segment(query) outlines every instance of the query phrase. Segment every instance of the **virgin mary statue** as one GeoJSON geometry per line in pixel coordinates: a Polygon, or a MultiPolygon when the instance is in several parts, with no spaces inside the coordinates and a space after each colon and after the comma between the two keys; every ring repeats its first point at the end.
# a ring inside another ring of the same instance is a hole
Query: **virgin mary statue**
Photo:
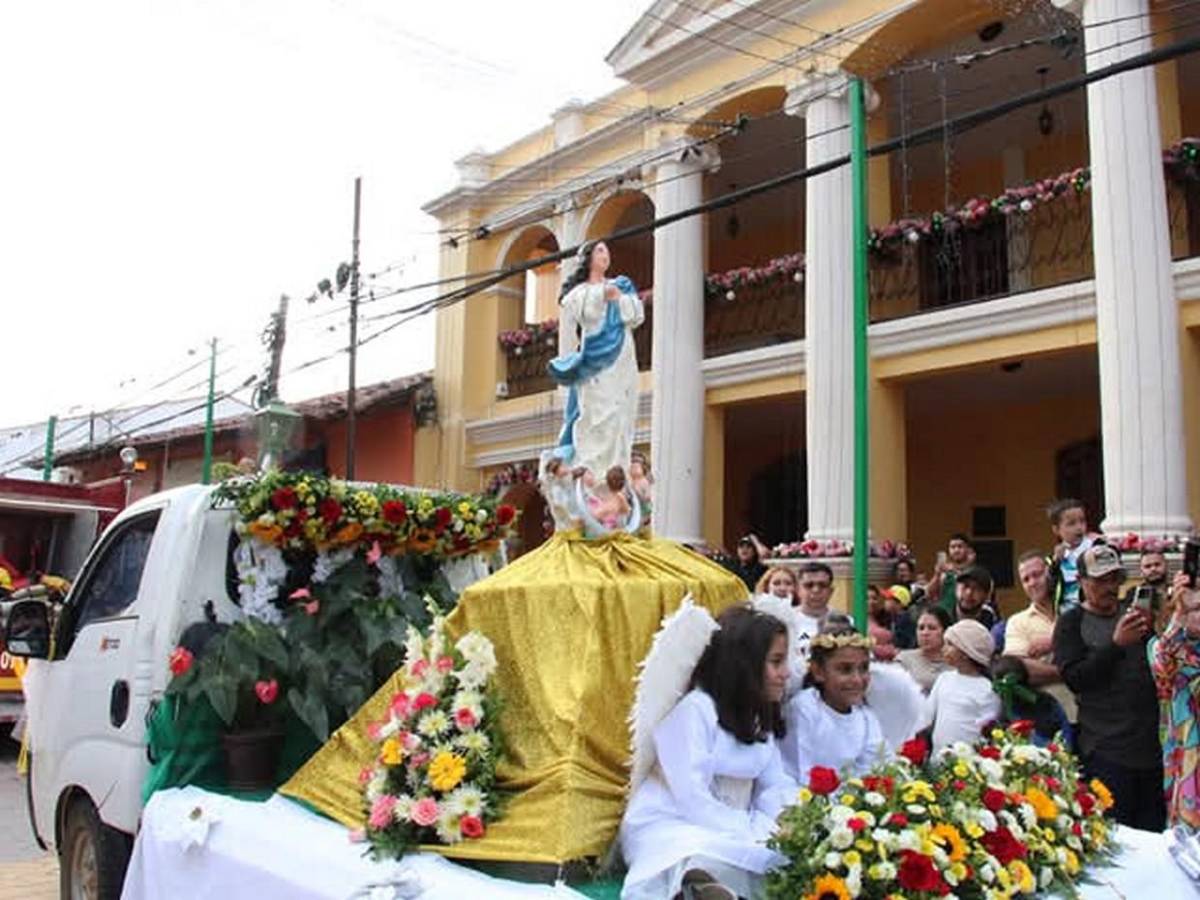
{"type": "Polygon", "coordinates": [[[644,306],[628,277],[605,278],[610,264],[609,250],[602,241],[582,246],[576,269],[564,283],[560,297],[561,308],[559,328],[567,337],[568,347],[574,343],[577,331],[582,334],[576,349],[550,362],[549,372],[556,382],[570,388],[559,442],[552,454],[574,468],[585,468],[601,480],[613,466],[628,472],[632,451],[638,404],[638,371],[632,331],[644,321],[644,306]]]}

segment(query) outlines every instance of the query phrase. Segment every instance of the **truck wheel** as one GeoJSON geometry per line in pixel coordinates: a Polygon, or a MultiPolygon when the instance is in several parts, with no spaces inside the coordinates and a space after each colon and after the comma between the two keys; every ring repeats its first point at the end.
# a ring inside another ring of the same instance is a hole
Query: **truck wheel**
{"type": "Polygon", "coordinates": [[[60,897],[64,900],[119,900],[130,852],[130,843],[127,835],[102,823],[94,806],[85,796],[73,800],[67,811],[59,857],[60,871],[60,897]]]}

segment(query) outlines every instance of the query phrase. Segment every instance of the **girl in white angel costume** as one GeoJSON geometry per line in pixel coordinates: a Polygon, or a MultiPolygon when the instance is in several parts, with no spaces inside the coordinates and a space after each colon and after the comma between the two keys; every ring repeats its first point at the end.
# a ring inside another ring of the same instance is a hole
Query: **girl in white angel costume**
{"type": "Polygon", "coordinates": [[[633,717],[634,749],[631,798],[619,830],[620,847],[628,867],[621,900],[728,900],[755,896],[766,871],[786,860],[765,845],[782,807],[795,801],[798,786],[784,774],[777,741],[785,735],[780,703],[789,677],[787,631],[782,621],[743,605],[729,608],[715,623],[706,611],[686,604],[665,622],[643,667],[633,717]]]}
{"type": "Polygon", "coordinates": [[[890,755],[879,720],[865,701],[871,674],[870,652],[872,639],[856,631],[850,624],[825,625],[809,644],[809,671],[805,688],[789,699],[785,707],[787,734],[782,746],[785,771],[800,784],[809,785],[811,769],[818,766],[835,770],[845,777],[861,775],[890,755]]]}

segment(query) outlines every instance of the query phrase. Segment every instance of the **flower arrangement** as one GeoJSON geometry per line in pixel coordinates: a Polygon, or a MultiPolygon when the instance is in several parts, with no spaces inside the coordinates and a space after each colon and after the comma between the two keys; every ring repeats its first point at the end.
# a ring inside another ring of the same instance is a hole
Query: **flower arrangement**
{"type": "Polygon", "coordinates": [[[537,481],[538,473],[536,464],[526,463],[514,464],[510,463],[506,465],[490,477],[485,493],[488,497],[499,497],[512,485],[517,484],[532,483],[537,481]]]}
{"type": "MultiPolygon", "coordinates": [[[[771,557],[782,559],[811,558],[845,558],[853,555],[853,543],[836,539],[823,540],[809,539],[801,542],[783,543],[775,546],[771,551],[771,557]]],[[[905,543],[885,540],[878,542],[870,542],[869,554],[872,558],[887,559],[911,558],[912,554],[910,549],[905,543]]]]}
{"type": "Polygon", "coordinates": [[[1200,181],[1200,138],[1183,138],[1163,150],[1164,165],[1169,175],[1180,181],[1200,181]]]}
{"type": "Polygon", "coordinates": [[[357,485],[311,473],[273,470],[257,475],[235,478],[222,483],[214,493],[214,503],[231,502],[239,512],[238,532],[255,538],[259,544],[284,550],[326,552],[343,548],[379,546],[384,554],[395,557],[409,552],[445,560],[475,553],[494,552],[509,534],[517,516],[514,507],[495,504],[494,499],[450,493],[440,494],[402,490],[388,485],[357,485]]]}
{"type": "Polygon", "coordinates": [[[468,632],[451,646],[445,635],[443,619],[437,615],[425,636],[411,627],[406,642],[406,661],[400,677],[404,688],[394,695],[384,718],[367,726],[370,738],[377,744],[377,760],[361,773],[368,822],[362,835],[375,858],[396,858],[421,843],[452,844],[485,836],[487,824],[498,816],[499,808],[494,786],[496,769],[501,750],[497,722],[497,699],[489,683],[496,666],[493,644],[478,632],[468,632]]]}
{"type": "Polygon", "coordinates": [[[1141,535],[1134,532],[1128,532],[1121,537],[1107,537],[1107,542],[1123,553],[1157,552],[1164,553],[1176,553],[1181,551],[1182,547],[1178,537],[1165,535],[1161,536],[1141,535]]]}
{"type": "Polygon", "coordinates": [[[814,768],[797,804],[784,811],[771,845],[789,860],[768,877],[768,897],[812,900],[960,898],[964,900],[1004,900],[1054,889],[1073,896],[1085,867],[1113,852],[1110,822],[1103,817],[1114,801],[1100,781],[1083,782],[1076,759],[1059,744],[1038,749],[1027,741],[1032,722],[1016,722],[973,747],[960,742],[927,761],[924,742],[917,740],[904,745],[896,759],[876,766],[869,775],[844,781],[831,769],[814,768]]]}
{"type": "Polygon", "coordinates": [[[558,319],[548,319],[542,322],[524,325],[520,328],[501,332],[498,338],[501,348],[509,355],[522,355],[525,348],[541,344],[548,348],[556,348],[558,340],[558,319]]]}
{"type": "Polygon", "coordinates": [[[763,265],[738,267],[724,272],[705,275],[705,298],[710,299],[732,301],[736,299],[738,291],[748,287],[767,284],[785,285],[791,283],[799,283],[803,281],[805,268],[805,259],[803,253],[795,253],[772,259],[763,265]]]}

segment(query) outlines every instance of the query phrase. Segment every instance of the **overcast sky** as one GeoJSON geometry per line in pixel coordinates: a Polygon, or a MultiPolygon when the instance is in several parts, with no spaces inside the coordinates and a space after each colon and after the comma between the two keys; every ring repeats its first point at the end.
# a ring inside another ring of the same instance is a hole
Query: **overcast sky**
{"type": "MultiPolygon", "coordinates": [[[[301,299],[350,252],[353,178],[363,176],[363,271],[406,265],[376,280],[392,286],[436,275],[436,225],[418,207],[455,184],[453,161],[477,146],[493,150],[546,122],[551,111],[572,97],[591,98],[617,86],[603,58],[650,1],[463,0],[452,4],[362,0],[62,0],[0,4],[0,71],[5,138],[0,167],[0,265],[3,281],[3,342],[0,354],[0,427],[175,396],[204,378],[203,365],[153,394],[146,389],[195,361],[211,335],[224,339],[220,386],[229,388],[262,366],[257,336],[283,291],[294,297],[285,369],[346,344],[347,332],[332,300],[308,307],[301,299]]],[[[431,316],[376,341],[361,352],[360,384],[433,366],[431,316]]],[[[284,399],[295,400],[345,386],[345,354],[283,381],[284,399]]],[[[403,295],[362,310],[385,312],[413,300],[403,295]]]]}

